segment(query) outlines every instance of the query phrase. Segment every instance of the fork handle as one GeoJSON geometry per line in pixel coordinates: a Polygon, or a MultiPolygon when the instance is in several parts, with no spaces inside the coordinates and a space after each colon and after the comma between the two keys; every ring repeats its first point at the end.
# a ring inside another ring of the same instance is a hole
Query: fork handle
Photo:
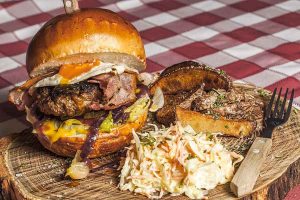
{"type": "Polygon", "coordinates": [[[245,158],[238,169],[233,178],[230,185],[231,190],[239,197],[243,196],[252,192],[252,190],[259,175],[262,164],[263,164],[268,153],[271,148],[272,144],[272,140],[269,138],[257,137],[253,143],[247,154],[245,158]]]}

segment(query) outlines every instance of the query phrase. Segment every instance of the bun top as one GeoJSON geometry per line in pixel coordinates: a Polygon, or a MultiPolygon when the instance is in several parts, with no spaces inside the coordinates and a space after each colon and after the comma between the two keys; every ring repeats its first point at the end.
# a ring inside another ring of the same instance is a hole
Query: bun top
{"type": "Polygon", "coordinates": [[[58,70],[62,64],[75,64],[87,62],[99,59],[104,62],[119,63],[124,63],[131,67],[140,71],[145,70],[145,53],[143,44],[140,35],[134,26],[117,14],[111,11],[103,9],[96,8],[94,9],[85,9],[69,14],[65,14],[54,17],[43,26],[33,38],[29,45],[27,52],[26,65],[30,77],[35,77],[53,71],[58,70]]]}

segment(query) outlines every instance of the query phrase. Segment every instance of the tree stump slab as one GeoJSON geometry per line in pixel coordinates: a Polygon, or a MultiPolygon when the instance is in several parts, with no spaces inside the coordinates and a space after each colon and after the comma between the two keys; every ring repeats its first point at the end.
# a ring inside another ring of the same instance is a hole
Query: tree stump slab
{"type": "MultiPolygon", "coordinates": [[[[21,133],[13,135],[0,139],[0,178],[2,189],[2,195],[4,199],[27,199],[31,200],[40,199],[120,199],[146,199],[146,197],[140,195],[136,195],[127,191],[120,191],[117,186],[119,173],[118,168],[120,157],[120,153],[113,154],[96,160],[99,166],[97,170],[91,173],[86,179],[78,181],[73,181],[64,177],[65,171],[71,160],[57,156],[43,148],[32,133],[29,128],[21,133]]],[[[290,189],[300,183],[300,112],[294,111],[291,115],[290,120],[283,126],[276,129],[273,135],[273,143],[272,148],[263,166],[259,177],[252,193],[242,198],[246,200],[258,200],[263,199],[278,200],[282,200],[290,189]]],[[[227,200],[232,199],[237,199],[230,190],[229,183],[227,183],[209,191],[209,199],[227,200]]],[[[167,196],[163,199],[189,199],[184,196],[177,196],[175,197],[167,196]]],[[[235,139],[235,144],[239,144],[246,141],[242,139],[235,139]]],[[[231,145],[232,141],[224,141],[231,145]]],[[[250,143],[247,148],[252,144],[250,143]]]]}

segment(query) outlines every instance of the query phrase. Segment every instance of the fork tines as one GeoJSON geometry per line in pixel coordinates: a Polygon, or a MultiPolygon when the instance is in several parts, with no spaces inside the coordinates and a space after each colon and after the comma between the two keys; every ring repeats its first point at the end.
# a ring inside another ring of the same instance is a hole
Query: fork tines
{"type": "Polygon", "coordinates": [[[280,103],[280,99],[282,91],[282,88],[280,88],[276,101],[275,102],[276,91],[277,93],[277,88],[275,88],[273,92],[272,96],[266,110],[265,117],[265,119],[269,118],[278,119],[282,119],[283,121],[283,123],[287,121],[290,115],[292,108],[292,104],[294,96],[294,90],[293,88],[290,97],[288,106],[286,110],[285,110],[287,98],[289,90],[287,87],[281,106],[280,103]],[[274,111],[272,108],[275,101],[274,111]]]}

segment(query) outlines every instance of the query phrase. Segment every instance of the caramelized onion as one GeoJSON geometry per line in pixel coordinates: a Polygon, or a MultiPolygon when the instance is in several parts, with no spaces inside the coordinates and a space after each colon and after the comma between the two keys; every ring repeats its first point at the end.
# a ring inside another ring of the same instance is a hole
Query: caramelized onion
{"type": "Polygon", "coordinates": [[[143,72],[144,73],[140,73],[138,76],[138,80],[144,85],[148,86],[155,81],[155,75],[151,73],[143,72]]]}
{"type": "Polygon", "coordinates": [[[164,96],[162,91],[160,87],[157,87],[155,91],[154,95],[152,99],[152,104],[149,110],[151,112],[155,112],[159,109],[163,107],[164,103],[164,96]]]}
{"type": "Polygon", "coordinates": [[[83,179],[87,177],[89,173],[90,170],[86,162],[82,162],[82,160],[80,156],[81,151],[77,151],[77,152],[69,168],[67,169],[66,176],[68,176],[73,179],[83,179]]]}

